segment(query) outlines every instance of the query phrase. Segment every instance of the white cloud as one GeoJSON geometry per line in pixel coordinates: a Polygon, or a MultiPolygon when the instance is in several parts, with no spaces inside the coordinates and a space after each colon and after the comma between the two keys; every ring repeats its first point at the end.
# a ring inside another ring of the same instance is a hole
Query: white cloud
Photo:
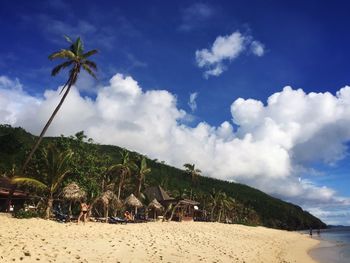
{"type": "Polygon", "coordinates": [[[250,46],[251,50],[255,55],[260,57],[263,56],[265,51],[264,46],[261,42],[257,41],[253,41],[250,46]]]}
{"type": "Polygon", "coordinates": [[[182,21],[180,27],[179,25],[179,30],[188,32],[196,28],[202,26],[205,21],[210,19],[215,14],[216,10],[212,7],[207,4],[201,3],[195,3],[186,8],[182,10],[181,15],[181,19],[182,21]]]}
{"type": "Polygon", "coordinates": [[[195,93],[191,93],[190,96],[188,104],[192,111],[193,112],[197,109],[197,105],[196,100],[198,96],[198,92],[193,92],[195,93]]]}
{"type": "Polygon", "coordinates": [[[206,79],[210,76],[217,76],[221,75],[226,68],[224,64],[227,61],[231,61],[235,59],[245,51],[249,45],[254,55],[261,56],[264,54],[264,45],[260,42],[253,40],[252,36],[241,34],[238,30],[230,35],[222,36],[218,36],[210,49],[206,49],[198,50],[195,53],[196,60],[198,67],[205,69],[204,76],[206,79]]]}
{"type": "MultiPolygon", "coordinates": [[[[96,89],[96,98],[82,97],[79,93],[79,89],[73,88],[49,130],[47,135],[71,135],[82,129],[97,142],[117,145],[146,154],[152,158],[164,160],[173,166],[182,167],[183,163],[194,163],[208,176],[245,183],[258,188],[264,191],[310,208],[321,207],[327,212],[327,206],[335,205],[350,206],[349,198],[342,198],[332,189],[314,184],[303,177],[313,169],[311,163],[317,161],[332,165],[347,155],[346,142],[350,140],[350,87],[345,87],[339,90],[335,96],[329,93],[305,93],[302,89],[295,90],[287,86],[281,91],[270,96],[265,104],[258,100],[238,98],[231,105],[232,122],[237,125],[237,129],[227,120],[217,127],[201,122],[195,127],[187,126],[185,120],[189,115],[177,106],[176,96],[165,90],[152,90],[144,91],[132,77],[117,74],[111,78],[108,85],[96,89]]],[[[42,99],[28,95],[23,89],[21,84],[6,77],[0,77],[0,122],[23,127],[38,135],[59,100],[59,90],[46,90],[42,99]]]]}

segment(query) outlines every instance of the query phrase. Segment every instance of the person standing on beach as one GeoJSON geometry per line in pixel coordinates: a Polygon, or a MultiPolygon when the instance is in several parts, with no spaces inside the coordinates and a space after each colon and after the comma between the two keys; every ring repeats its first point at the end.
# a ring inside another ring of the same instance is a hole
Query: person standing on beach
{"type": "Polygon", "coordinates": [[[311,226],[309,232],[310,237],[312,237],[313,233],[312,234],[313,231],[311,226]]]}
{"type": "Polygon", "coordinates": [[[78,218],[78,223],[77,221],[78,225],[82,216],[83,216],[83,220],[84,224],[85,224],[87,216],[88,211],[89,209],[89,205],[84,202],[82,202],[81,205],[81,210],[80,214],[78,218]]]}

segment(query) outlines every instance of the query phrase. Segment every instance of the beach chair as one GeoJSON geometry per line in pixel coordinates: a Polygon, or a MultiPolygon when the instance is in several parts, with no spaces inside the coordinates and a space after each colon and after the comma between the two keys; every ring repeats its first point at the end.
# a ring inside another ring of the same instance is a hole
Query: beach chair
{"type": "Polygon", "coordinates": [[[108,223],[113,224],[126,224],[127,222],[127,221],[119,217],[109,217],[108,222],[108,223]]]}

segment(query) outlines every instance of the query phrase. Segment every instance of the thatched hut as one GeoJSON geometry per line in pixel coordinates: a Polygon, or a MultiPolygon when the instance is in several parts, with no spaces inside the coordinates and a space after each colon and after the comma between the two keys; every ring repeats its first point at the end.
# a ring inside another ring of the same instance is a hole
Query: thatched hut
{"type": "Polygon", "coordinates": [[[153,218],[156,219],[157,213],[157,211],[161,211],[164,207],[157,201],[158,200],[154,198],[150,204],[149,204],[147,208],[153,210],[153,218]]]}
{"type": "Polygon", "coordinates": [[[130,196],[125,199],[124,203],[127,205],[135,208],[135,214],[137,214],[137,208],[139,208],[143,206],[143,205],[140,200],[135,197],[134,194],[131,194],[130,196]]]}
{"type": "Polygon", "coordinates": [[[86,193],[75,183],[74,182],[69,184],[65,187],[64,188],[62,192],[62,197],[67,200],[69,201],[69,218],[71,218],[72,214],[72,209],[71,209],[73,201],[74,202],[80,201],[86,197],[86,193]]]}
{"type": "Polygon", "coordinates": [[[107,223],[108,221],[108,216],[109,208],[110,204],[118,203],[118,199],[116,195],[112,191],[108,190],[104,192],[100,198],[101,202],[102,201],[104,208],[104,216],[106,220],[107,223]]]}

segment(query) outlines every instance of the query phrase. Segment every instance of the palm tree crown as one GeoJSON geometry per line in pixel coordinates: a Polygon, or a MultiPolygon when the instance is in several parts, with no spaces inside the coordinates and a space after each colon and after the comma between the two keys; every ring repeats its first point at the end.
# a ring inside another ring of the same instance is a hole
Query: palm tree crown
{"type": "Polygon", "coordinates": [[[68,36],[65,36],[67,42],[71,44],[68,49],[62,49],[59,51],[52,53],[49,57],[50,60],[59,59],[65,59],[65,61],[54,68],[51,73],[52,76],[56,76],[61,70],[71,66],[69,74],[69,78],[67,82],[62,89],[61,92],[69,85],[73,85],[76,83],[78,75],[82,67],[88,74],[95,78],[96,78],[94,71],[96,71],[97,67],[95,62],[88,60],[89,57],[97,53],[98,51],[94,49],[86,52],[84,52],[84,46],[82,41],[79,36],[74,43],[68,36]]]}
{"type": "Polygon", "coordinates": [[[187,173],[191,175],[192,183],[195,183],[200,175],[201,174],[201,170],[195,168],[195,164],[191,164],[187,163],[182,166],[184,166],[187,173]]]}
{"type": "Polygon", "coordinates": [[[49,60],[60,59],[64,59],[65,61],[54,68],[51,73],[52,76],[56,76],[61,70],[66,68],[71,67],[69,73],[69,77],[67,81],[64,85],[60,93],[61,94],[66,88],[66,90],[58,105],[56,107],[43,129],[37,141],[26,159],[22,168],[22,173],[24,173],[26,167],[33,155],[36,150],[40,144],[46,132],[63,103],[71,88],[76,82],[81,69],[82,68],[90,75],[96,78],[95,72],[97,68],[96,64],[88,59],[91,56],[97,53],[96,49],[84,52],[84,47],[82,41],[79,36],[74,43],[68,36],[65,36],[66,40],[70,44],[69,48],[65,49],[55,52],[49,56],[49,60]]]}

